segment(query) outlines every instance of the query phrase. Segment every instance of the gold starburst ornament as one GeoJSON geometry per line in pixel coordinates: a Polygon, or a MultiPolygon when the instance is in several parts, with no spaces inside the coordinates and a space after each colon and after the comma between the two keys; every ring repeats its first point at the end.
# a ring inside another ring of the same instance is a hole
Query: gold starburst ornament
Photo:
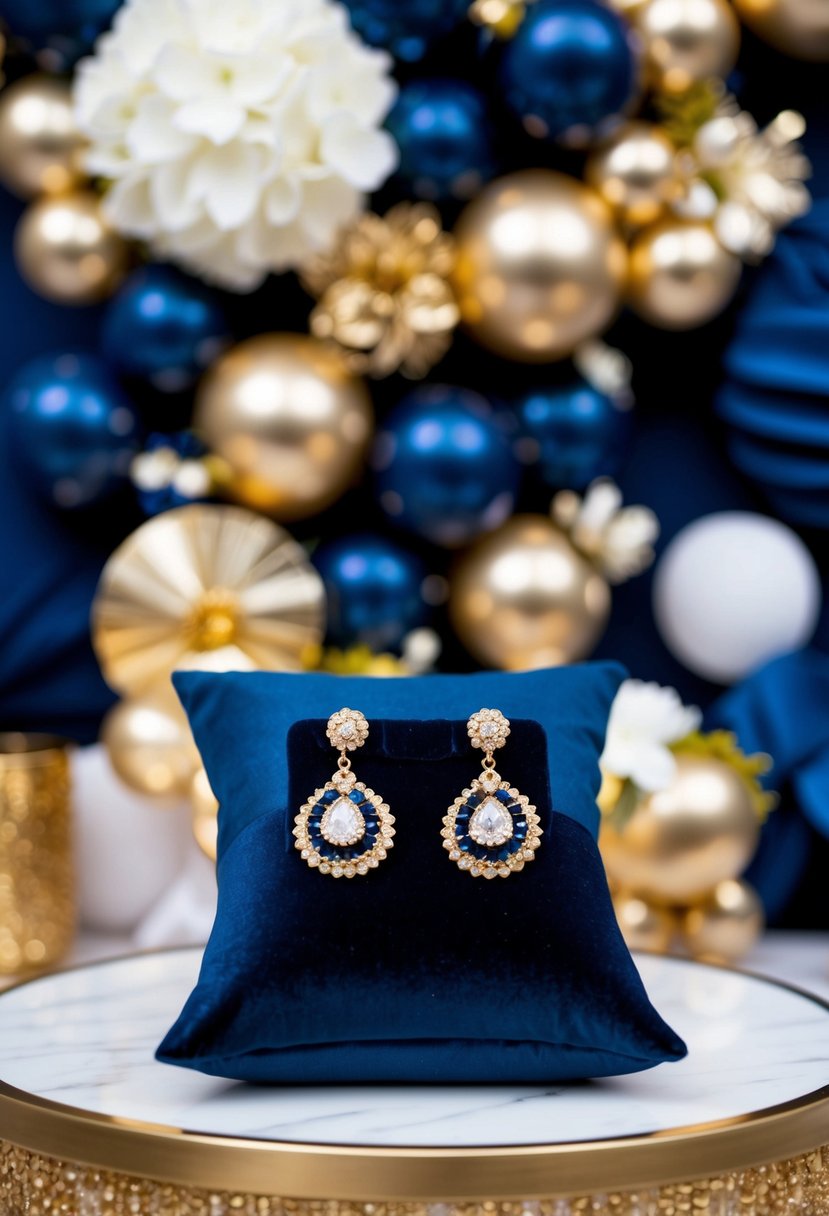
{"type": "Polygon", "coordinates": [[[245,509],[233,506],[193,505],[169,511],[143,524],[112,554],[102,573],[92,611],[93,642],[106,681],[117,692],[134,697],[166,679],[179,668],[301,670],[311,664],[318,653],[324,630],[324,587],[301,546],[280,526],[245,509]]]}
{"type": "Polygon", "coordinates": [[[411,378],[422,378],[447,352],[460,314],[450,279],[455,260],[454,239],[442,230],[437,211],[427,204],[400,203],[383,217],[369,212],[345,230],[332,253],[318,256],[306,264],[302,277],[304,286],[318,301],[311,318],[311,331],[317,338],[331,340],[343,350],[352,370],[380,378],[398,371],[411,378]]]}

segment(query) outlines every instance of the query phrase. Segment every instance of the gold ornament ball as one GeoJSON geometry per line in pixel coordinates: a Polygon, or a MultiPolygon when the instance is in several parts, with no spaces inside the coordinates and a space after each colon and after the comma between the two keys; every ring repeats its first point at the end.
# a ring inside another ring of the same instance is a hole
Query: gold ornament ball
{"type": "Polygon", "coordinates": [[[138,697],[122,701],[109,711],[102,728],[102,739],[115,772],[127,786],[144,795],[160,797],[175,797],[187,794],[195,771],[201,763],[186,717],[173,692],[165,686],[138,697]]]}
{"type": "Polygon", "coordinates": [[[721,245],[709,225],[703,222],[665,219],[645,229],[636,236],[631,249],[628,303],[641,317],[656,327],[672,330],[684,330],[701,326],[715,317],[727,306],[735,292],[741,276],[741,261],[721,245]]]}
{"type": "Polygon", "coordinates": [[[60,78],[34,73],[7,87],[0,95],[0,179],[5,187],[20,197],[28,199],[43,193],[62,193],[79,184],[85,177],[82,162],[85,140],[75,123],[70,83],[60,78]]]}
{"type": "Polygon", "coordinates": [[[731,766],[713,757],[679,754],[674,779],[667,788],[642,798],[620,829],[610,817],[603,821],[600,839],[601,853],[609,876],[619,887],[657,904],[688,904],[704,898],[718,883],[742,873],[755,851],[759,836],[759,822],[747,784],[731,766]]]}
{"type": "Polygon", "coordinates": [[[213,791],[204,768],[200,766],[192,779],[190,787],[190,795],[192,814],[193,833],[199,847],[208,858],[215,861],[217,857],[218,819],[219,804],[213,791]]]}
{"type": "Polygon", "coordinates": [[[636,895],[618,894],[614,898],[614,908],[621,932],[629,949],[660,953],[668,952],[679,927],[677,917],[668,909],[650,904],[636,895]]]}
{"type": "Polygon", "coordinates": [[[645,43],[649,70],[654,85],[665,92],[676,93],[684,92],[697,82],[726,77],[735,65],[739,51],[740,31],[738,20],[728,0],[648,0],[631,12],[631,17],[645,43]]]}
{"type": "Polygon", "coordinates": [[[694,957],[707,961],[721,963],[735,963],[750,951],[763,931],[764,915],[762,905],[755,891],[746,882],[730,879],[719,883],[711,894],[701,903],[687,912],[682,923],[687,946],[694,957]]]}
{"type": "Polygon", "coordinates": [[[654,222],[660,217],[669,203],[678,199],[681,191],[675,146],[659,127],[645,122],[631,122],[589,158],[586,169],[587,180],[623,223],[638,227],[654,222]]]}
{"type": "Polygon", "coordinates": [[[519,515],[480,541],[460,559],[451,579],[449,609],[454,629],[466,648],[484,665],[510,670],[559,665],[579,660],[590,654],[605,628],[610,610],[610,589],[600,571],[574,549],[568,538],[545,516],[519,515]]]}
{"type": "Polygon", "coordinates": [[[364,383],[350,372],[343,355],[315,338],[291,334],[268,334],[243,342],[224,355],[205,377],[198,392],[194,424],[215,454],[224,459],[231,472],[229,492],[239,502],[285,521],[311,517],[336,501],[358,476],[372,429],[372,408],[364,383]]]}
{"type": "Polygon", "coordinates": [[[571,177],[544,170],[531,170],[505,177],[488,186],[463,212],[456,227],[457,255],[454,283],[463,322],[474,339],[501,356],[521,362],[544,362],[567,357],[579,343],[603,331],[615,316],[626,273],[627,252],[614,226],[611,211],[596,193],[571,177]]]}
{"type": "Polygon", "coordinates": [[[733,0],[737,12],[746,25],[761,38],[782,53],[798,59],[819,62],[829,61],[829,6],[825,0],[733,0]]]}
{"type": "Polygon", "coordinates": [[[20,273],[34,291],[51,301],[66,305],[91,305],[111,296],[125,276],[129,261],[129,246],[104,218],[98,196],[91,191],[83,190],[54,197],[47,196],[30,205],[20,220],[15,236],[15,254],[20,273]]]}

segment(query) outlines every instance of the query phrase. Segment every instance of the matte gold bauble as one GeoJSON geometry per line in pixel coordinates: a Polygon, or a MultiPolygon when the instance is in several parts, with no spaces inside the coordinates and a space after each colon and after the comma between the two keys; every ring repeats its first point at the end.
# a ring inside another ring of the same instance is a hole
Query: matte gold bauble
{"type": "Polygon", "coordinates": [[[78,191],[64,195],[43,198],[29,206],[19,222],[15,236],[15,254],[20,273],[32,289],[45,298],[64,305],[90,305],[108,298],[120,284],[128,267],[129,249],[125,241],[108,223],[102,213],[99,197],[91,191],[78,191]]]}
{"type": "Polygon", "coordinates": [[[369,395],[362,381],[350,372],[343,354],[314,338],[291,334],[271,334],[253,338],[233,348],[212,367],[198,391],[194,424],[214,452],[225,460],[231,471],[230,494],[239,501],[284,521],[312,516],[336,501],[358,476],[372,428],[372,413],[369,395]]]}
{"type": "Polygon", "coordinates": [[[109,712],[102,727],[102,739],[115,772],[131,788],[142,794],[160,797],[171,797],[187,794],[194,773],[201,762],[185,714],[172,689],[165,686],[135,698],[122,701],[109,712]]]}
{"type": "Polygon", "coordinates": [[[679,927],[677,917],[668,909],[649,904],[639,897],[626,894],[617,894],[613,900],[614,908],[621,932],[629,949],[661,953],[666,953],[670,947],[679,927]]]}
{"type": "Polygon", "coordinates": [[[101,575],[92,610],[92,639],[105,679],[116,691],[133,695],[167,679],[175,669],[246,670],[301,670],[317,658],[325,626],[324,585],[303,549],[281,526],[237,506],[193,504],[162,513],[144,523],[111,554],[101,575]]]}
{"type": "Polygon", "coordinates": [[[759,821],[747,783],[728,763],[710,757],[679,754],[674,779],[667,788],[643,798],[620,828],[609,817],[604,819],[599,842],[607,873],[619,887],[658,904],[681,904],[699,901],[719,882],[742,873],[756,849],[759,836],[759,821]]]}
{"type": "Polygon", "coordinates": [[[829,61],[829,4],[824,0],[732,0],[740,17],[756,34],[776,49],[797,59],[819,62],[829,61]]]}
{"type": "Polygon", "coordinates": [[[454,282],[463,321],[474,339],[503,357],[523,362],[541,362],[564,358],[581,342],[605,330],[617,309],[626,272],[627,257],[625,247],[615,230],[610,209],[596,193],[569,176],[544,170],[531,170],[505,177],[491,184],[463,212],[456,227],[457,257],[454,282]]]}
{"type": "Polygon", "coordinates": [[[31,198],[42,193],[62,193],[77,185],[85,177],[82,162],[85,140],[75,123],[70,83],[55,76],[33,74],[10,85],[0,94],[0,179],[5,187],[21,198],[31,198]]]}
{"type": "Polygon", "coordinates": [[[703,222],[666,219],[640,232],[634,240],[631,250],[628,303],[642,318],[657,327],[672,330],[690,329],[704,324],[715,317],[727,306],[735,292],[741,276],[741,261],[722,247],[709,225],[703,222]]]}
{"type": "Polygon", "coordinates": [[[636,227],[652,223],[660,217],[668,204],[680,197],[681,189],[676,163],[677,155],[673,143],[657,126],[644,122],[631,122],[621,129],[613,138],[590,157],[586,169],[587,180],[624,223],[636,227]]]}
{"type": "Polygon", "coordinates": [[[215,861],[217,857],[218,819],[219,804],[213,791],[204,768],[199,767],[192,779],[190,789],[193,830],[194,836],[199,847],[208,858],[215,861]]]}
{"type": "Polygon", "coordinates": [[[649,0],[631,11],[632,20],[645,41],[648,65],[653,85],[667,92],[682,93],[696,82],[727,77],[736,62],[740,41],[739,24],[729,0],[649,0]]]}
{"type": "Polygon", "coordinates": [[[722,963],[735,963],[752,949],[763,929],[764,917],[762,905],[755,891],[745,882],[732,879],[719,883],[709,897],[686,913],[682,924],[687,946],[694,957],[708,961],[722,963]]]}
{"type": "Polygon", "coordinates": [[[575,550],[567,537],[546,516],[518,515],[480,541],[459,561],[450,582],[449,612],[457,635],[471,654],[486,666],[514,670],[564,664],[583,658],[591,652],[605,628],[610,610],[610,589],[598,569],[575,550]]]}

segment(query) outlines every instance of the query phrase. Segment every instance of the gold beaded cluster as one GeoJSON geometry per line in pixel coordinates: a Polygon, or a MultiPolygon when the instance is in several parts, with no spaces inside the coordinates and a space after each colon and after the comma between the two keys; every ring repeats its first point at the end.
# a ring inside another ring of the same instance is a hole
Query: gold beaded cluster
{"type": "Polygon", "coordinates": [[[325,1200],[296,1200],[242,1193],[216,1193],[84,1167],[47,1158],[0,1141],[0,1210],[6,1216],[195,1216],[799,1216],[829,1216],[829,1147],[802,1157],[691,1183],[677,1183],[642,1191],[526,1201],[459,1203],[361,1203],[325,1200]]]}

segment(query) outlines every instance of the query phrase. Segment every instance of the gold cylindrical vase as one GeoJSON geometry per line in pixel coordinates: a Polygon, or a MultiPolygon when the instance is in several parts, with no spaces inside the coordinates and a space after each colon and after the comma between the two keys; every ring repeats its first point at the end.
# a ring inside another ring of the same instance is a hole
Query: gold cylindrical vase
{"type": "Polygon", "coordinates": [[[64,742],[51,736],[0,732],[0,976],[14,975],[49,967],[61,959],[72,943],[75,927],[75,909],[68,749],[64,742]]]}

